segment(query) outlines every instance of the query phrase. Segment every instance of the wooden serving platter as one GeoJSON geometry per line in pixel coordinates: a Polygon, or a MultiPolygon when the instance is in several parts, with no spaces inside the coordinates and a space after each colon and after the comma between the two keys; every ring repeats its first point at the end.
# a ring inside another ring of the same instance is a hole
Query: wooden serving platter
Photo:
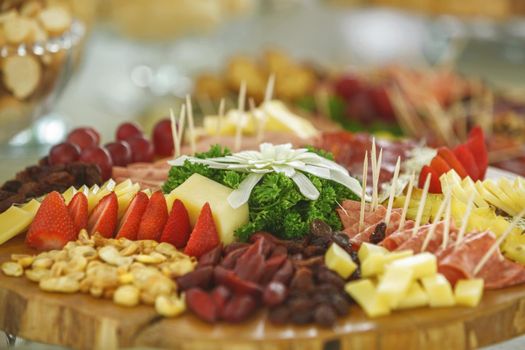
{"type": "MultiPolygon", "coordinates": [[[[361,348],[372,349],[471,349],[497,342],[525,333],[525,286],[520,286],[497,291],[486,292],[480,305],[475,308],[464,308],[422,309],[396,312],[389,316],[369,320],[357,306],[352,307],[350,316],[340,320],[333,329],[325,329],[314,326],[274,326],[267,321],[263,311],[256,315],[249,321],[238,325],[226,324],[209,325],[188,314],[178,318],[166,319],[158,316],[152,307],[142,306],[128,309],[114,305],[111,301],[96,299],[88,295],[78,294],[69,295],[40,292],[37,285],[23,278],[8,277],[0,273],[0,328],[7,332],[30,340],[82,349],[116,349],[120,347],[142,346],[181,349],[325,349],[336,350],[361,348]]],[[[34,253],[25,246],[22,236],[0,246],[0,263],[9,259],[11,253],[34,253]]]]}

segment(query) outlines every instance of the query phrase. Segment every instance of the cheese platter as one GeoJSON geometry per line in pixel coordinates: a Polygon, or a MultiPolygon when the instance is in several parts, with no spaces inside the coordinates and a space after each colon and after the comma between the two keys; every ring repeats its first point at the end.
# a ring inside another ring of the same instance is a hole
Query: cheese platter
{"type": "Polygon", "coordinates": [[[358,347],[383,349],[440,348],[469,349],[501,341],[525,332],[523,313],[525,272],[521,220],[525,214],[521,199],[525,184],[521,177],[507,178],[489,168],[483,130],[475,126],[462,146],[434,150],[410,141],[386,141],[364,134],[317,131],[269,96],[260,106],[245,112],[242,83],[238,109],[219,113],[217,124],[233,117],[236,130],[225,141],[235,152],[217,143],[217,134],[197,140],[189,95],[179,114],[160,126],[151,143],[134,124],[124,124],[116,133],[118,146],[100,147],[94,131],[78,128],[44,160],[38,169],[27,169],[6,187],[18,190],[0,216],[0,328],[9,333],[32,340],[83,349],[111,349],[136,346],[189,349],[198,348],[275,348],[348,349],[358,347]],[[98,172],[97,184],[81,186],[68,182],[52,188],[39,187],[39,195],[20,192],[36,181],[25,175],[37,172],[72,175],[68,164],[93,164],[98,172]],[[289,123],[301,126],[294,144],[272,142],[274,135],[263,130],[270,125],[290,136],[289,123]],[[251,121],[259,131],[254,145],[243,137],[243,129],[251,121]],[[128,147],[127,161],[115,162],[128,147]],[[164,138],[171,141],[166,154],[164,138]]]}

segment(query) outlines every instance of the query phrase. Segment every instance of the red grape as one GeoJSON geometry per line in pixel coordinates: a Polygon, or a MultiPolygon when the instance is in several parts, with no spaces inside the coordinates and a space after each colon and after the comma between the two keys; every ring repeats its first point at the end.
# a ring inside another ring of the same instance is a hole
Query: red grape
{"type": "Polygon", "coordinates": [[[96,146],[83,150],[78,161],[95,164],[100,168],[102,177],[104,181],[110,179],[112,172],[112,165],[113,167],[111,156],[107,150],[99,146],[96,146]]]}
{"type": "Polygon", "coordinates": [[[338,79],[334,84],[334,89],[337,95],[347,100],[351,99],[355,95],[363,90],[362,84],[358,77],[347,75],[348,76],[343,76],[338,79]]]}
{"type": "Polygon", "coordinates": [[[95,138],[96,144],[99,145],[100,143],[100,136],[99,132],[94,129],[95,128],[89,127],[83,127],[83,129],[84,129],[92,134],[95,138]]]}
{"type": "Polygon", "coordinates": [[[129,122],[128,122],[121,124],[118,128],[116,132],[116,139],[120,141],[120,140],[124,140],[126,141],[132,138],[137,137],[142,137],[143,133],[141,129],[137,124],[129,122]]]}
{"type": "Polygon", "coordinates": [[[76,145],[68,142],[64,142],[54,146],[50,149],[49,156],[49,163],[52,165],[61,164],[65,164],[77,161],[80,155],[80,148],[76,145]]]}
{"type": "Polygon", "coordinates": [[[153,132],[152,138],[156,155],[164,157],[172,156],[174,151],[174,145],[172,133],[171,122],[169,119],[161,119],[155,126],[153,132]]]}
{"type": "Polygon", "coordinates": [[[143,137],[135,137],[127,140],[131,148],[132,156],[132,162],[152,162],[154,158],[154,148],[151,142],[143,137]]]}
{"type": "Polygon", "coordinates": [[[113,165],[118,166],[125,166],[131,162],[132,158],[131,149],[129,145],[126,141],[117,141],[115,142],[107,143],[104,147],[109,153],[112,159],[113,165]]]}
{"type": "Polygon", "coordinates": [[[346,116],[348,119],[355,120],[359,121],[365,125],[370,125],[375,119],[375,110],[367,92],[365,91],[355,95],[348,101],[346,109],[346,116]]]}
{"type": "Polygon", "coordinates": [[[96,137],[92,132],[84,128],[76,128],[69,133],[66,140],[71,143],[76,145],[82,150],[96,146],[97,146],[96,137]]]}
{"type": "Polygon", "coordinates": [[[395,113],[391,104],[389,96],[385,87],[381,86],[377,86],[369,89],[369,96],[374,107],[376,111],[380,118],[386,121],[393,122],[396,120],[395,113]]]}

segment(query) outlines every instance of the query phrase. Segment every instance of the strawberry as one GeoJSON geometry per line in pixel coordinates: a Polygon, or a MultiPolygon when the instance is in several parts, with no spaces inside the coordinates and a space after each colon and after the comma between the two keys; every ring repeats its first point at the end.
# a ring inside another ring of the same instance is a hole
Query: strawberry
{"type": "Polygon", "coordinates": [[[188,255],[197,257],[197,258],[214,248],[220,243],[216,227],[213,218],[211,209],[209,204],[207,201],[202,208],[199,216],[184,251],[188,255]]]}
{"type": "Polygon", "coordinates": [[[46,196],[42,202],[29,229],[26,238],[26,244],[31,247],[40,250],[60,249],[68,242],[76,239],[78,234],[75,224],[69,213],[62,197],[58,192],[54,191],[46,196]]]}
{"type": "Polygon", "coordinates": [[[438,180],[441,175],[446,173],[451,170],[451,168],[447,163],[441,156],[437,155],[431,160],[430,167],[436,172],[438,176],[438,180]]]}
{"type": "Polygon", "coordinates": [[[97,232],[104,237],[109,238],[113,237],[118,221],[118,200],[115,193],[112,192],[102,198],[93,210],[88,221],[88,231],[91,235],[97,232]]]}
{"type": "Polygon", "coordinates": [[[124,237],[132,240],[136,240],[139,227],[141,220],[146,209],[148,205],[149,199],[147,195],[143,192],[138,192],[135,196],[128,207],[124,215],[121,220],[117,233],[116,238],[124,237]]]}
{"type": "Polygon", "coordinates": [[[77,232],[87,227],[88,217],[88,201],[86,195],[81,192],[77,192],[74,196],[68,206],[68,210],[72,218],[76,228],[77,228],[77,232]]]}
{"type": "Polygon", "coordinates": [[[419,188],[423,188],[427,177],[429,174],[431,175],[429,187],[429,192],[432,193],[442,193],[442,191],[441,184],[439,180],[439,176],[435,170],[429,166],[428,165],[424,165],[420,173],[418,186],[419,188]]]}
{"type": "Polygon", "coordinates": [[[156,191],[151,197],[141,220],[138,231],[137,238],[141,240],[145,239],[154,240],[159,240],[168,217],[167,204],[164,195],[161,191],[156,191]]]}
{"type": "Polygon", "coordinates": [[[461,144],[454,149],[454,153],[459,161],[461,162],[468,174],[472,179],[472,180],[477,181],[480,177],[480,172],[477,165],[474,157],[472,153],[469,149],[465,144],[461,144]]]}
{"type": "Polygon", "coordinates": [[[172,244],[179,249],[183,248],[186,244],[190,236],[191,230],[190,221],[188,213],[183,203],[178,199],[176,199],[173,204],[172,210],[162,233],[160,240],[162,242],[167,242],[172,244]]]}

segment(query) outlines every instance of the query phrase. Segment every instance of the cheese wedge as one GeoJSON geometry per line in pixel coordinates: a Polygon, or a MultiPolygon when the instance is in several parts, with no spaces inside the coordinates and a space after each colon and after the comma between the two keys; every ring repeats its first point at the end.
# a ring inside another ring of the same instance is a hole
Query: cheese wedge
{"type": "Polygon", "coordinates": [[[424,288],[429,297],[429,305],[432,307],[446,307],[455,305],[455,300],[450,283],[448,281],[442,274],[436,274],[436,275],[425,277],[421,279],[424,288]]]}
{"type": "Polygon", "coordinates": [[[387,315],[391,312],[387,301],[382,298],[378,298],[375,286],[370,279],[361,279],[361,280],[350,282],[345,285],[345,290],[361,307],[369,317],[375,317],[387,315]]]}
{"type": "Polygon", "coordinates": [[[28,228],[32,221],[35,215],[31,212],[15,206],[12,206],[4,212],[0,214],[0,244],[2,244],[19,234],[23,232],[28,228]]]}
{"type": "Polygon", "coordinates": [[[249,211],[247,203],[236,209],[230,206],[227,200],[228,196],[234,191],[232,189],[196,173],[191,176],[183,183],[172,191],[171,195],[181,200],[188,211],[190,219],[191,225],[195,225],[197,219],[204,204],[208,202],[211,208],[220,239],[225,244],[231,243],[234,239],[234,231],[248,222],[249,218],[249,211]]]}
{"type": "Polygon", "coordinates": [[[325,254],[325,264],[330,270],[334,271],[338,274],[343,278],[346,279],[357,269],[357,265],[352,259],[350,255],[342,248],[338,244],[333,243],[330,247],[325,254]]]}
{"type": "Polygon", "coordinates": [[[419,282],[413,282],[405,295],[400,301],[395,309],[407,309],[420,307],[427,306],[429,302],[429,298],[427,294],[421,286],[419,282]]]}
{"type": "Polygon", "coordinates": [[[62,196],[64,199],[65,204],[68,205],[72,199],[75,194],[77,193],[77,189],[73,186],[70,186],[66,191],[62,193],[62,196]]]}
{"type": "Polygon", "coordinates": [[[385,299],[388,304],[391,308],[395,308],[406,294],[413,281],[414,270],[405,268],[404,266],[397,266],[388,265],[385,269],[385,273],[381,278],[377,288],[377,297],[380,298],[385,299]]]}
{"type": "Polygon", "coordinates": [[[481,300],[483,293],[484,283],[484,279],[470,279],[466,280],[459,280],[456,284],[454,294],[456,303],[463,306],[474,307],[478,305],[481,300]]]}
{"type": "Polygon", "coordinates": [[[34,199],[32,199],[32,200],[27,203],[26,203],[20,207],[22,209],[26,211],[32,215],[35,216],[41,204],[38,200],[34,199]]]}

